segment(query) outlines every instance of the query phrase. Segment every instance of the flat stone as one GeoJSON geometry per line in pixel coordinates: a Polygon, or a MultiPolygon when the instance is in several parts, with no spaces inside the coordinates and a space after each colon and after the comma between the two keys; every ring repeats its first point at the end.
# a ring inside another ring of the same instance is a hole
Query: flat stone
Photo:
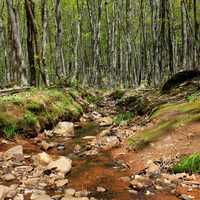
{"type": "Polygon", "coordinates": [[[18,145],[16,146],[11,148],[4,153],[4,159],[6,160],[10,160],[8,159],[14,158],[15,159],[19,157],[23,157],[24,156],[23,151],[23,146],[22,145],[18,145]]]}
{"type": "Polygon", "coordinates": [[[54,169],[63,174],[65,174],[69,172],[71,170],[72,166],[72,160],[63,156],[60,156],[57,160],[50,162],[46,168],[47,170],[51,170],[54,169]]]}
{"type": "Polygon", "coordinates": [[[1,177],[3,180],[7,181],[11,181],[15,179],[16,177],[12,174],[8,173],[10,174],[6,174],[1,177]]]}
{"type": "Polygon", "coordinates": [[[61,180],[57,180],[55,183],[57,187],[62,187],[68,184],[69,183],[68,179],[65,179],[61,180]]]}
{"type": "Polygon", "coordinates": [[[10,190],[9,187],[2,185],[0,185],[0,200],[4,200],[6,198],[9,191],[10,190]]]}

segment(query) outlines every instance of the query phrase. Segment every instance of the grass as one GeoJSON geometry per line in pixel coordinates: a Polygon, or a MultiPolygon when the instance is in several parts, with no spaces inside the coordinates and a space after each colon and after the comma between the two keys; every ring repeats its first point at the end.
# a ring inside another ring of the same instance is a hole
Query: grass
{"type": "Polygon", "coordinates": [[[194,154],[187,156],[182,159],[181,160],[180,162],[173,166],[172,171],[175,173],[190,172],[195,173],[199,173],[200,171],[200,153],[194,153],[194,154]]]}
{"type": "Polygon", "coordinates": [[[31,129],[35,130],[39,128],[43,129],[50,124],[54,124],[60,119],[65,120],[74,119],[78,119],[83,112],[83,106],[85,105],[79,103],[77,99],[82,97],[82,93],[77,90],[76,97],[72,96],[70,91],[51,89],[52,90],[44,89],[43,90],[37,89],[32,89],[30,91],[4,97],[0,97],[0,129],[5,137],[9,137],[13,136],[20,131],[20,132],[25,133],[31,129]]]}
{"type": "Polygon", "coordinates": [[[134,114],[135,113],[129,112],[123,112],[121,113],[116,116],[115,116],[113,120],[115,124],[119,124],[118,125],[127,123],[133,118],[134,114]]]}
{"type": "Polygon", "coordinates": [[[152,114],[151,119],[151,120],[155,119],[159,119],[159,123],[155,123],[155,124],[152,128],[146,129],[143,131],[129,138],[128,141],[130,148],[135,149],[141,149],[145,147],[152,142],[157,140],[161,137],[171,132],[175,129],[180,126],[184,126],[193,122],[198,121],[200,120],[200,99],[197,100],[183,103],[166,104],[162,106],[161,106],[152,114]],[[172,115],[168,115],[168,113],[172,113],[172,115]]]}

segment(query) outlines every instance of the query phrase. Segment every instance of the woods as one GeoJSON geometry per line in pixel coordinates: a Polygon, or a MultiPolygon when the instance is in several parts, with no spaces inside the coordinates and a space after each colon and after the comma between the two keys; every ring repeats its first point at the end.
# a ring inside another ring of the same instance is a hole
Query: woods
{"type": "Polygon", "coordinates": [[[170,77],[177,72],[184,70],[198,69],[200,62],[200,2],[195,0],[140,0],[136,1],[130,0],[57,0],[53,1],[41,0],[40,1],[28,0],[21,1],[17,0],[2,0],[0,3],[0,42],[1,46],[0,53],[0,66],[1,70],[0,77],[2,87],[9,85],[17,85],[48,86],[62,81],[89,86],[106,87],[133,87],[143,84],[156,86],[170,77]]]}

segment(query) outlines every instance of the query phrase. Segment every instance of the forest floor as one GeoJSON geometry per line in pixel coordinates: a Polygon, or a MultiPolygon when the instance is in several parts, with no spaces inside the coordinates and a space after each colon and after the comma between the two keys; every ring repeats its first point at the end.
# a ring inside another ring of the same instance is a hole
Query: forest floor
{"type": "Polygon", "coordinates": [[[188,89],[184,91],[175,92],[170,95],[161,95],[155,91],[149,90],[127,91],[118,91],[106,93],[100,93],[98,102],[87,104],[87,108],[79,120],[75,119],[73,123],[60,121],[53,129],[43,131],[32,138],[27,138],[18,134],[12,139],[0,138],[0,200],[7,199],[19,200],[23,199],[44,200],[56,199],[69,200],[88,200],[103,199],[127,200],[131,199],[138,200],[200,200],[200,177],[198,173],[200,169],[200,156],[197,154],[185,164],[175,165],[185,156],[200,152],[200,101],[198,93],[191,95],[194,91],[188,89]]]}

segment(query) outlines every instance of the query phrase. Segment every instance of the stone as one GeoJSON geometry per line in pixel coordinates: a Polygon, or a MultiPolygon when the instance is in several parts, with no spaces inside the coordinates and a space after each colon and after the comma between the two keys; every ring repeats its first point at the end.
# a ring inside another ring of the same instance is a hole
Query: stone
{"type": "Polygon", "coordinates": [[[10,186],[9,189],[7,196],[9,198],[14,198],[16,196],[18,185],[16,184],[14,184],[10,186]]]}
{"type": "Polygon", "coordinates": [[[132,185],[134,189],[139,190],[144,189],[146,186],[147,188],[147,186],[145,182],[141,182],[137,180],[133,180],[129,183],[132,185]]]}
{"type": "Polygon", "coordinates": [[[24,200],[24,198],[23,194],[17,194],[14,198],[13,200],[24,200]]]}
{"type": "Polygon", "coordinates": [[[150,159],[147,163],[147,167],[146,171],[149,176],[155,176],[159,175],[161,171],[160,172],[160,167],[157,165],[151,160],[150,159]]]}
{"type": "Polygon", "coordinates": [[[24,157],[23,151],[23,147],[22,145],[18,145],[16,146],[11,148],[4,153],[4,159],[7,160],[11,159],[12,158],[16,159],[20,157],[24,158],[22,157],[24,157]]]}
{"type": "Polygon", "coordinates": [[[49,150],[49,149],[54,147],[55,145],[56,147],[56,144],[52,142],[49,143],[45,141],[42,141],[40,145],[42,150],[46,150],[45,151],[49,150]]]}
{"type": "Polygon", "coordinates": [[[55,135],[69,137],[73,137],[74,135],[74,124],[71,122],[59,122],[55,128],[54,128],[53,132],[55,135]]]}
{"type": "Polygon", "coordinates": [[[102,187],[97,187],[97,192],[106,192],[106,189],[102,187]]]}
{"type": "Polygon", "coordinates": [[[90,192],[86,190],[81,190],[83,191],[78,191],[75,193],[75,197],[87,197],[90,193],[90,192]]]}
{"type": "Polygon", "coordinates": [[[71,188],[69,188],[65,190],[65,195],[68,196],[66,195],[73,196],[74,196],[76,192],[75,189],[71,188]]]}
{"type": "Polygon", "coordinates": [[[61,180],[57,180],[55,183],[57,187],[62,187],[68,184],[69,183],[68,179],[65,179],[61,180]]]}
{"type": "Polygon", "coordinates": [[[6,174],[1,177],[3,180],[7,181],[11,181],[15,179],[16,178],[13,174],[9,173],[10,174],[6,174]]]}
{"type": "Polygon", "coordinates": [[[7,196],[7,195],[9,192],[9,187],[2,185],[0,185],[0,200],[4,200],[7,196]]]}
{"type": "Polygon", "coordinates": [[[63,156],[60,156],[57,160],[53,161],[50,162],[46,168],[48,170],[57,169],[55,170],[65,175],[66,174],[71,170],[72,166],[72,160],[63,156]]]}
{"type": "Polygon", "coordinates": [[[52,200],[50,196],[48,195],[47,195],[45,191],[37,190],[35,192],[34,190],[30,198],[32,200],[52,200]]]}
{"type": "Polygon", "coordinates": [[[35,165],[48,165],[51,161],[52,163],[52,159],[51,156],[44,152],[40,153],[33,157],[35,165]]]}
{"type": "Polygon", "coordinates": [[[138,193],[138,191],[134,190],[129,190],[128,189],[129,193],[137,195],[138,193]]]}
{"type": "Polygon", "coordinates": [[[109,126],[113,124],[113,119],[110,117],[102,117],[104,118],[100,118],[96,121],[100,124],[99,125],[103,127],[104,126],[109,126]]]}
{"type": "Polygon", "coordinates": [[[183,200],[190,200],[194,199],[194,197],[184,194],[182,194],[180,198],[183,200]]]}

